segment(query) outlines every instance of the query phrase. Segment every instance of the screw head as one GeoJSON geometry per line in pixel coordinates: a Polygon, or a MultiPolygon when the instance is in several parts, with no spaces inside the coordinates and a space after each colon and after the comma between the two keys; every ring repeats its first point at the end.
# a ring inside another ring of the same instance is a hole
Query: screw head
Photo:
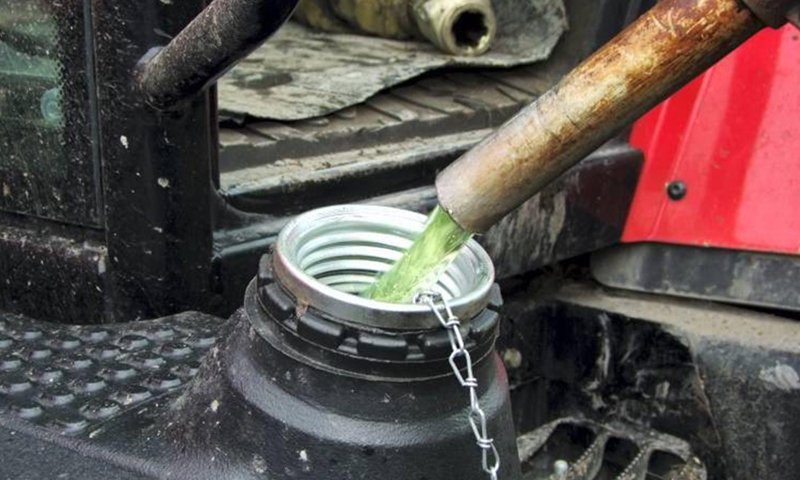
{"type": "Polygon", "coordinates": [[[670,199],[677,201],[682,199],[686,196],[687,192],[687,186],[683,181],[677,180],[676,181],[670,182],[667,187],[667,193],[670,199]]]}

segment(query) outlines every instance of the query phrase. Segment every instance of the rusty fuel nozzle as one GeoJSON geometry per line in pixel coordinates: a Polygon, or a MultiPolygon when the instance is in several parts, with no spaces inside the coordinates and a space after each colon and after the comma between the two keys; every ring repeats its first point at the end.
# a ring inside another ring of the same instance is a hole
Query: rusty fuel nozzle
{"type": "Polygon", "coordinates": [[[496,34],[497,23],[491,0],[301,0],[295,18],[306,25],[326,31],[343,32],[352,29],[369,34],[393,39],[424,38],[445,52],[456,55],[481,55],[490,48],[496,34]]]}
{"type": "MultiPolygon", "coordinates": [[[[737,0],[663,0],[572,71],[556,85],[488,138],[468,152],[438,176],[436,185],[440,203],[462,227],[475,233],[483,232],[555,178],[669,95],[688,82],[765,26],[769,18],[793,18],[800,6],[800,0],[771,0],[779,12],[752,10],[737,0]]],[[[763,6],[768,0],[747,0],[763,6]]],[[[774,27],[782,22],[770,22],[774,27]]]]}

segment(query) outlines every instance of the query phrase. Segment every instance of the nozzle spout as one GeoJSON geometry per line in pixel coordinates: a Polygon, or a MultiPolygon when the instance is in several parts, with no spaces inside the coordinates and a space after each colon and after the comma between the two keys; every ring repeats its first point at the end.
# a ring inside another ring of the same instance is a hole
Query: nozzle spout
{"type": "Polygon", "coordinates": [[[764,24],[738,0],[662,0],[615,38],[573,70],[556,85],[491,136],[463,156],[439,175],[436,184],[440,203],[460,226],[474,233],[484,232],[504,216],[652,107],[702,72],[762,28],[764,24]]]}
{"type": "Polygon", "coordinates": [[[494,11],[490,0],[465,0],[461,1],[443,0],[417,0],[413,6],[413,15],[420,33],[432,43],[442,50],[455,55],[470,56],[476,56],[485,53],[491,46],[496,34],[497,23],[494,11]]]}

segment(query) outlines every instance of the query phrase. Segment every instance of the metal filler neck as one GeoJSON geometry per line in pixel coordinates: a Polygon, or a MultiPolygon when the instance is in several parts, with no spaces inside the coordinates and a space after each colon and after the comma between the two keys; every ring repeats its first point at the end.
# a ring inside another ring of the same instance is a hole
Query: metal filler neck
{"type": "MultiPolygon", "coordinates": [[[[414,304],[394,304],[375,301],[357,295],[372,284],[378,275],[389,269],[423,230],[427,218],[423,215],[395,208],[360,205],[343,205],[318,209],[299,216],[283,229],[277,240],[272,258],[275,277],[286,290],[294,296],[298,303],[362,326],[396,330],[415,330],[440,328],[427,306],[414,304]]],[[[432,289],[446,299],[460,318],[472,318],[487,306],[494,279],[494,268],[488,255],[476,241],[470,241],[432,289]]]]}

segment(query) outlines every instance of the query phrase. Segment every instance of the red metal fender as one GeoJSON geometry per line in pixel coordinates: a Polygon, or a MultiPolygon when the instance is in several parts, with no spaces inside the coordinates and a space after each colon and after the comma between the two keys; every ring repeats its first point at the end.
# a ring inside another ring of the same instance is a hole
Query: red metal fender
{"type": "Polygon", "coordinates": [[[781,29],[762,31],[707,72],[647,114],[634,126],[631,143],[644,151],[645,162],[623,236],[623,242],[655,242],[796,254],[800,253],[800,32],[790,25],[781,29]],[[681,180],[686,186],[685,196],[679,200],[670,199],[667,185],[681,180]]]}

